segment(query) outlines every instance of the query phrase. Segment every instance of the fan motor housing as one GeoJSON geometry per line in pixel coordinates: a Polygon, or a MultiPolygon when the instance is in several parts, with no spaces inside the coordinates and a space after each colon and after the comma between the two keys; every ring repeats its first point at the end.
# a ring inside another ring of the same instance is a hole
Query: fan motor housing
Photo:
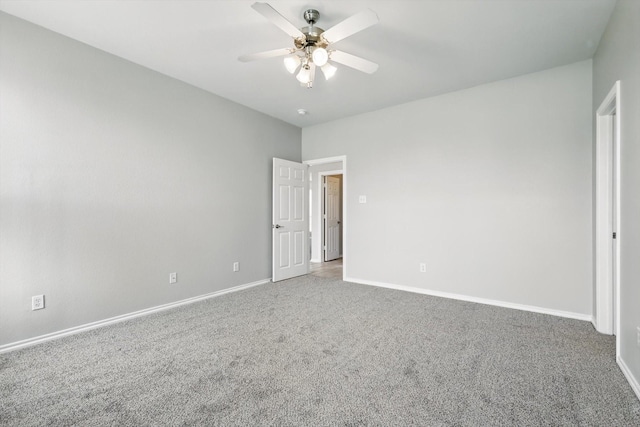
{"type": "Polygon", "coordinates": [[[300,38],[295,40],[295,46],[299,49],[304,49],[310,47],[318,47],[325,48],[329,45],[321,36],[324,31],[323,29],[314,25],[320,19],[320,14],[318,10],[313,9],[309,9],[304,12],[303,16],[308,25],[309,26],[301,28],[301,32],[305,35],[304,39],[300,38]]]}
{"type": "Polygon", "coordinates": [[[300,30],[304,33],[305,37],[304,39],[295,39],[295,45],[298,49],[302,49],[306,47],[319,47],[326,48],[328,44],[321,36],[324,31],[322,28],[313,26],[314,27],[304,27],[300,30]]]}

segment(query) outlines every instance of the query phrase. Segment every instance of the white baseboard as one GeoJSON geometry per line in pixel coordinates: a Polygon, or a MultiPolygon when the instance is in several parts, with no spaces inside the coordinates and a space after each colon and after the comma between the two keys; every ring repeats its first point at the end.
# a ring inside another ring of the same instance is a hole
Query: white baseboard
{"type": "Polygon", "coordinates": [[[586,314],[577,313],[551,309],[540,307],[507,302],[482,298],[425,289],[379,282],[348,277],[344,277],[344,281],[399,290],[433,296],[446,298],[483,304],[502,307],[556,316],[586,321],[593,322],[593,316],[586,314]]]}
{"type": "Polygon", "coordinates": [[[206,294],[154,307],[98,321],[70,328],[40,336],[0,346],[0,354],[52,340],[98,328],[112,324],[147,315],[184,305],[190,304],[207,299],[217,297],[226,294],[239,291],[270,282],[269,278],[206,294]]]}
{"type": "Polygon", "coordinates": [[[322,262],[321,259],[312,259],[314,258],[310,259],[310,262],[313,263],[320,263],[322,262]]]}
{"type": "Polygon", "coordinates": [[[640,385],[639,380],[635,378],[626,364],[622,358],[618,357],[617,356],[616,360],[620,368],[631,386],[637,397],[640,401],[640,385]]]}

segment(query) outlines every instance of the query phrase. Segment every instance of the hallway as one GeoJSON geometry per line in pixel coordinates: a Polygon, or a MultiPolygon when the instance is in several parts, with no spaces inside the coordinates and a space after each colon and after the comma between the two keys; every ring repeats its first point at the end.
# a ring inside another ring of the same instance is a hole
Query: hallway
{"type": "Polygon", "coordinates": [[[310,263],[310,275],[318,277],[328,278],[333,279],[342,279],[343,275],[343,263],[342,257],[338,259],[333,261],[318,263],[310,263]]]}

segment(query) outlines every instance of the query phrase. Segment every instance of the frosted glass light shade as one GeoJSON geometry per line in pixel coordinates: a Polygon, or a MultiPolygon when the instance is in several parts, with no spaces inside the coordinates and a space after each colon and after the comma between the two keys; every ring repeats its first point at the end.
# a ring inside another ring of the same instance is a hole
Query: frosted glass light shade
{"type": "Polygon", "coordinates": [[[309,68],[303,66],[300,71],[296,76],[297,80],[301,83],[306,84],[310,81],[311,74],[309,68]]]}
{"type": "Polygon", "coordinates": [[[320,67],[324,66],[327,62],[329,58],[327,50],[319,47],[314,50],[312,54],[312,59],[315,64],[320,67]]]}
{"type": "Polygon", "coordinates": [[[328,80],[334,76],[337,70],[337,68],[330,63],[327,62],[324,66],[320,67],[324,75],[326,80],[328,80]]]}
{"type": "Polygon", "coordinates": [[[284,58],[284,63],[285,67],[290,74],[294,74],[301,62],[300,57],[296,55],[290,55],[284,58]]]}

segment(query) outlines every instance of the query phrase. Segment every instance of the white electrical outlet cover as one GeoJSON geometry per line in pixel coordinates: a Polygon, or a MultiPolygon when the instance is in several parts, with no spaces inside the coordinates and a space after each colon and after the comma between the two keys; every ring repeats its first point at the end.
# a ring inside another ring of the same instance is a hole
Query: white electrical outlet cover
{"type": "Polygon", "coordinates": [[[44,297],[44,295],[35,295],[37,296],[32,296],[32,310],[37,310],[45,308],[44,297]]]}

